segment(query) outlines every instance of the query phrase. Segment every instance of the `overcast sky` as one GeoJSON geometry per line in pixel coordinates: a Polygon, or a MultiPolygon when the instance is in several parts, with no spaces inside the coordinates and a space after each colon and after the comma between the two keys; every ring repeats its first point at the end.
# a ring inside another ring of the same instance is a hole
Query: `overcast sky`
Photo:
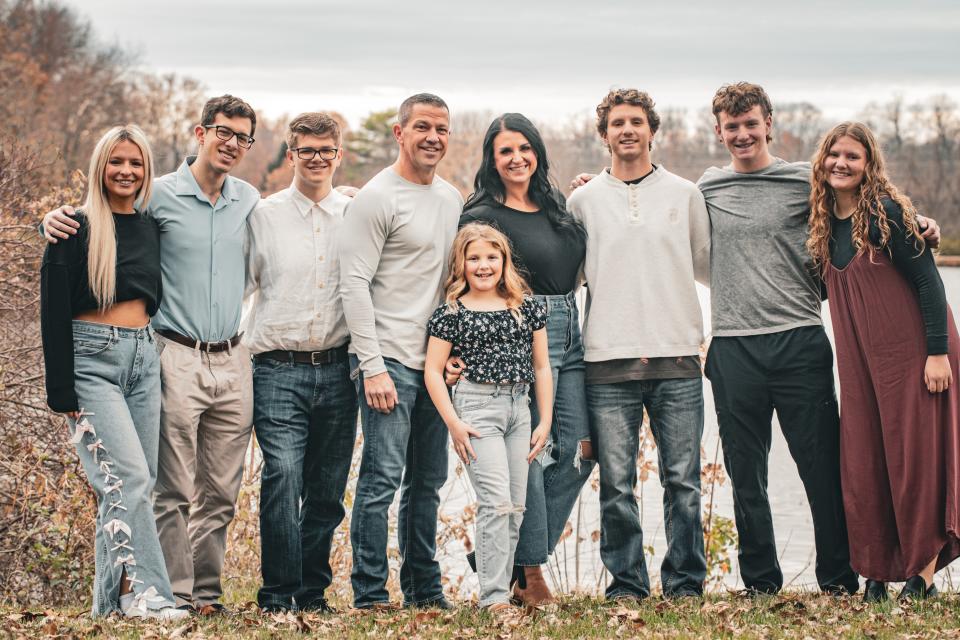
{"type": "Polygon", "coordinates": [[[272,117],[309,110],[338,110],[355,125],[368,112],[395,106],[407,95],[423,90],[440,94],[456,109],[520,110],[538,121],[562,122],[572,115],[587,113],[612,86],[635,86],[650,92],[660,107],[704,108],[720,84],[744,79],[763,84],[775,102],[809,100],[833,118],[854,117],[869,100],[886,100],[899,91],[910,101],[943,92],[960,101],[960,3],[955,0],[767,2],[600,0],[486,0],[481,2],[401,0],[271,0],[174,0],[135,2],[116,0],[65,0],[91,21],[100,38],[135,51],[143,68],[197,77],[215,94],[229,92],[248,100],[257,110],[272,117]]]}

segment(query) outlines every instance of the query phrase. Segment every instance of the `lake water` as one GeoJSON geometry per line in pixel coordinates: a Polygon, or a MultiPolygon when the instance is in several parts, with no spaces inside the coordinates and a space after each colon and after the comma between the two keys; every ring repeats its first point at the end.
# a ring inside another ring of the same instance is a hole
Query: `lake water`
{"type": "MultiPolygon", "coordinates": [[[[769,491],[784,584],[790,588],[816,589],[812,521],[803,488],[779,426],[774,419],[770,462],[769,491]]],[[[606,579],[599,555],[599,509],[596,470],[572,514],[573,533],[559,545],[549,563],[549,575],[556,589],[601,592],[606,579]]],[[[666,547],[662,511],[662,490],[654,471],[638,488],[645,545],[652,545],[652,554],[647,557],[652,585],[659,584],[659,567],[666,547]]],[[[457,474],[457,458],[451,453],[450,478],[441,493],[443,516],[455,522],[461,519],[464,507],[474,500],[466,474],[457,474]]],[[[462,581],[462,593],[476,592],[477,580],[464,562],[462,544],[457,539],[446,544],[440,556],[445,576],[454,581],[462,581]]],[[[705,425],[702,446],[707,462],[713,462],[718,451],[719,439],[710,383],[704,379],[705,425]]],[[[714,514],[733,519],[733,504],[730,482],[713,487],[714,514]]],[[[954,309],[960,307],[960,268],[940,268],[948,299],[954,309]]],[[[736,565],[736,549],[731,549],[732,569],[716,587],[736,588],[741,585],[736,565]]],[[[709,290],[698,286],[705,317],[705,329],[709,331],[709,290]]],[[[828,302],[823,307],[824,323],[832,340],[828,302]]],[[[941,583],[950,583],[949,569],[937,575],[941,583]]],[[[722,465],[722,452],[715,460],[722,465]]]]}

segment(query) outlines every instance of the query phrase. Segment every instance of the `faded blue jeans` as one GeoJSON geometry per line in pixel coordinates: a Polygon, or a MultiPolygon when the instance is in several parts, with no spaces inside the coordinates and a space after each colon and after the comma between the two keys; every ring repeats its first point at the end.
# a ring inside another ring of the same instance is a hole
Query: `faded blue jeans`
{"type": "Polygon", "coordinates": [[[447,479],[448,459],[448,431],[427,393],[422,371],[409,368],[392,359],[386,359],[387,370],[395,385],[399,402],[390,414],[380,414],[367,404],[363,391],[363,378],[357,358],[351,354],[350,364],[357,388],[364,441],[350,530],[353,553],[352,582],[355,608],[367,608],[390,601],[386,586],[389,573],[387,553],[388,511],[398,488],[401,492],[397,529],[401,560],[400,581],[405,605],[423,605],[443,599],[440,568],[435,558],[439,490],[447,479]]]}
{"type": "Polygon", "coordinates": [[[640,428],[646,408],[657,447],[660,482],[664,489],[663,502],[667,549],[661,568],[661,580],[664,596],[702,595],[706,566],[701,519],[700,448],[704,418],[702,377],[690,379],[639,380],[610,384],[587,385],[587,395],[600,471],[601,539],[601,558],[612,579],[606,590],[606,598],[626,596],[647,597],[650,590],[638,509],[635,495],[640,428]]]}
{"type": "MultiPolygon", "coordinates": [[[[591,473],[594,462],[581,460],[580,442],[590,438],[585,385],[585,370],[579,316],[574,293],[565,295],[535,297],[546,305],[548,316],[546,327],[554,389],[554,410],[551,430],[552,452],[543,458],[545,464],[535,461],[530,465],[527,488],[526,509],[515,556],[515,565],[537,566],[545,563],[557,544],[582,488],[591,473]]],[[[531,392],[531,416],[533,425],[538,424],[535,393],[531,392]]]]}
{"type": "Polygon", "coordinates": [[[524,513],[528,471],[527,455],[530,451],[530,437],[529,384],[482,384],[461,379],[452,391],[452,399],[457,415],[479,433],[481,437],[471,437],[470,441],[477,458],[465,466],[477,496],[476,535],[476,561],[480,587],[479,605],[484,608],[497,603],[508,603],[514,554],[524,513]]]}
{"type": "Polygon", "coordinates": [[[92,612],[94,616],[104,616],[119,609],[119,592],[124,571],[132,585],[136,606],[154,609],[173,606],[174,602],[154,519],[152,494],[156,479],[160,420],[160,366],[156,343],[151,328],[131,329],[73,320],[75,389],[81,411],[80,419],[69,421],[80,461],[97,497],[97,511],[95,534],[95,574],[92,612]]]}
{"type": "Polygon", "coordinates": [[[314,365],[255,357],[253,373],[254,407],[254,428],[263,458],[260,504],[262,586],[256,596],[259,606],[291,608],[295,605],[305,607],[322,599],[333,577],[329,560],[334,533],[345,515],[343,501],[356,436],[357,396],[346,361],[314,365]]]}

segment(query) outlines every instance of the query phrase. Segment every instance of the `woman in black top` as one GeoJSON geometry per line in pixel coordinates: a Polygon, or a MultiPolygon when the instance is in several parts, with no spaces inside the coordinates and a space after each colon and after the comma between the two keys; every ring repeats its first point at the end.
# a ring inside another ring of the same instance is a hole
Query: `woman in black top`
{"type": "Polygon", "coordinates": [[[822,272],[828,294],[837,354],[841,399],[841,481],[853,569],[867,578],[865,601],[886,600],[885,582],[906,582],[899,599],[935,596],[934,571],[950,564],[960,553],[960,393],[954,383],[960,364],[960,340],[932,254],[920,235],[913,203],[888,180],[879,144],[865,125],[848,121],[835,127],[823,140],[813,162],[809,249],[822,272]]]}
{"type": "Polygon", "coordinates": [[[99,617],[119,609],[126,617],[146,617],[173,621],[188,614],[175,608],[154,519],[151,496],[156,476],[160,410],[159,357],[148,320],[158,308],[161,296],[159,232],[153,220],[141,213],[149,200],[153,176],[150,148],[142,131],[133,125],[111,128],[99,141],[91,159],[85,203],[76,240],[48,245],[41,266],[41,324],[46,372],[47,401],[52,410],[67,415],[80,460],[97,496],[96,565],[92,614],[99,617]]]}
{"type": "Polygon", "coordinates": [[[534,125],[522,114],[508,113],[497,118],[487,130],[482,147],[482,162],[475,179],[475,191],[466,202],[460,224],[483,221],[496,227],[511,240],[515,260],[535,296],[548,308],[547,331],[555,397],[551,436],[552,450],[539,457],[529,470],[525,512],[515,557],[513,596],[516,600],[535,605],[553,601],[540,567],[557,544],[581,489],[592,469],[592,462],[583,457],[584,447],[589,448],[589,428],[586,407],[583,354],[578,311],[574,296],[586,250],[585,230],[566,210],[564,197],[548,178],[549,165],[542,137],[534,125]]]}

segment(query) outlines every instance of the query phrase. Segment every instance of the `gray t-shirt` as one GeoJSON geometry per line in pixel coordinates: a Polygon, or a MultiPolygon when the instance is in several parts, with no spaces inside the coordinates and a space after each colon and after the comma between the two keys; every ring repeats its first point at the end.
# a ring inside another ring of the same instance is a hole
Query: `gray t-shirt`
{"type": "Polygon", "coordinates": [[[754,173],[736,173],[731,166],[709,168],[697,183],[705,199],[712,226],[711,282],[712,330],[714,336],[743,336],[772,333],[821,324],[819,279],[806,248],[811,166],[808,162],[789,163],[778,158],[769,166],[754,173]]]}

